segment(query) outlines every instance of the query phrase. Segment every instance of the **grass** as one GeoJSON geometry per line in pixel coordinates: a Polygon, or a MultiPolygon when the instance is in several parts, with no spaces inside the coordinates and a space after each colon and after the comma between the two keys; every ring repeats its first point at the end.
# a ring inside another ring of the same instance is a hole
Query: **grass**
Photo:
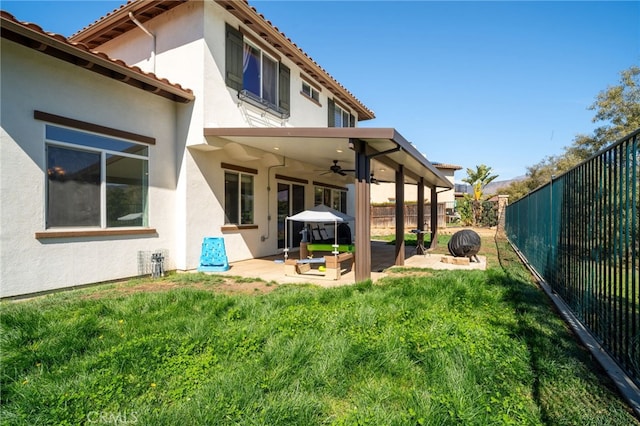
{"type": "MultiPolygon", "coordinates": [[[[396,240],[395,238],[395,234],[388,234],[386,235],[382,235],[372,236],[372,239],[381,241],[385,241],[389,244],[395,244],[396,240]]],[[[404,237],[405,245],[410,246],[417,246],[417,235],[413,233],[407,233],[404,237]]],[[[442,247],[446,250],[447,245],[452,235],[438,235],[438,246],[442,247]]],[[[424,239],[424,244],[426,245],[430,243],[430,235],[425,234],[424,239]]]]}
{"type": "Polygon", "coordinates": [[[407,271],[380,281],[329,289],[307,286],[278,286],[265,295],[224,294],[213,291],[221,282],[220,277],[196,275],[167,276],[161,283],[175,286],[166,291],[122,292],[113,286],[60,293],[26,301],[1,303],[1,422],[7,425],[63,424],[236,425],[627,425],[639,424],[548,304],[505,241],[485,239],[482,246],[495,255],[495,265],[486,271],[434,271],[427,277],[407,271]]]}

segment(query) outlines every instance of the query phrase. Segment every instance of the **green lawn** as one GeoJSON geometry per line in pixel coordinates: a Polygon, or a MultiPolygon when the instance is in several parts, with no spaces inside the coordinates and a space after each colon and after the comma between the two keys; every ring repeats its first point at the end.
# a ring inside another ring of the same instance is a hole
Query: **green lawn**
{"type": "Polygon", "coordinates": [[[639,424],[548,304],[508,246],[491,238],[482,241],[498,261],[488,271],[426,271],[402,269],[382,281],[329,289],[307,286],[276,286],[269,294],[226,294],[216,291],[222,281],[217,277],[198,274],[167,277],[160,283],[136,280],[150,288],[175,285],[171,290],[127,292],[114,285],[66,292],[26,301],[1,303],[1,422],[8,425],[65,424],[220,425],[621,425],[639,424]]]}

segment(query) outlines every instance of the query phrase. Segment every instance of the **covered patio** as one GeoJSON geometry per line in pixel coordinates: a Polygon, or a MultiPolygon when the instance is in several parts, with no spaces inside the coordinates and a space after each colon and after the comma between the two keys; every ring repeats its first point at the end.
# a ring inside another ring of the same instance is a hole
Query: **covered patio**
{"type": "Polygon", "coordinates": [[[330,178],[344,185],[353,184],[355,191],[355,242],[356,247],[353,280],[357,282],[369,279],[377,268],[372,253],[370,239],[370,186],[373,180],[395,182],[396,194],[396,244],[388,255],[392,265],[405,266],[406,250],[403,237],[406,231],[402,211],[404,200],[404,184],[416,184],[418,207],[418,217],[419,239],[423,238],[425,231],[431,234],[430,241],[437,241],[438,223],[433,220],[430,230],[424,230],[424,187],[430,188],[432,216],[437,217],[437,202],[439,190],[449,190],[454,186],[425,156],[393,128],[346,128],[258,127],[228,128],[206,127],[204,131],[204,143],[191,148],[207,151],[222,149],[235,152],[238,158],[245,158],[249,161],[265,157],[265,152],[274,159],[273,167],[288,169],[320,178],[322,170],[333,171],[329,166],[338,164],[342,169],[330,174],[330,178]],[[349,170],[349,174],[340,171],[349,170]]]}

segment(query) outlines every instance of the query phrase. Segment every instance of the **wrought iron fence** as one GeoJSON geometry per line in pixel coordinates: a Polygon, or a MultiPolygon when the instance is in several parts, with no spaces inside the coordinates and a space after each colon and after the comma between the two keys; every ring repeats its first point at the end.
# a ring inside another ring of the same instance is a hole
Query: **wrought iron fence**
{"type": "Polygon", "coordinates": [[[507,207],[505,229],[508,237],[536,271],[570,308],[574,314],[635,383],[640,384],[640,261],[639,257],[640,227],[640,128],[633,133],[574,168],[507,207]]]}

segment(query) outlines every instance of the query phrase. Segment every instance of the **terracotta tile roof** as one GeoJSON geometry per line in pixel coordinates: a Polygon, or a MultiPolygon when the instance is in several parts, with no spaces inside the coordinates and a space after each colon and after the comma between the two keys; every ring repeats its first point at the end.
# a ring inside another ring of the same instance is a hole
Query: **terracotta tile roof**
{"type": "Polygon", "coordinates": [[[128,13],[130,12],[134,13],[137,20],[142,24],[175,7],[187,2],[189,0],[167,0],[161,1],[139,0],[128,0],[127,2],[86,26],[71,36],[70,40],[83,43],[93,49],[110,40],[132,29],[136,28],[136,24],[129,18],[128,13]]]}
{"type": "Polygon", "coordinates": [[[195,99],[192,90],[183,88],[180,84],[171,83],[166,79],[160,78],[153,73],[142,71],[139,67],[127,65],[124,61],[111,58],[103,53],[92,50],[82,43],[73,42],[59,34],[44,31],[40,26],[32,23],[18,21],[13,15],[5,11],[0,11],[1,37],[89,70],[138,88],[178,102],[186,103],[195,99]]]}
{"type": "MultiPolygon", "coordinates": [[[[214,0],[237,18],[248,28],[292,61],[344,104],[358,112],[359,120],[363,121],[375,118],[375,114],[290,39],[245,0],[214,0]]],[[[71,36],[69,40],[85,43],[90,47],[94,48],[134,28],[134,24],[127,14],[131,11],[139,21],[143,23],[189,0],[154,1],[134,0],[129,1],[71,36]]]]}

